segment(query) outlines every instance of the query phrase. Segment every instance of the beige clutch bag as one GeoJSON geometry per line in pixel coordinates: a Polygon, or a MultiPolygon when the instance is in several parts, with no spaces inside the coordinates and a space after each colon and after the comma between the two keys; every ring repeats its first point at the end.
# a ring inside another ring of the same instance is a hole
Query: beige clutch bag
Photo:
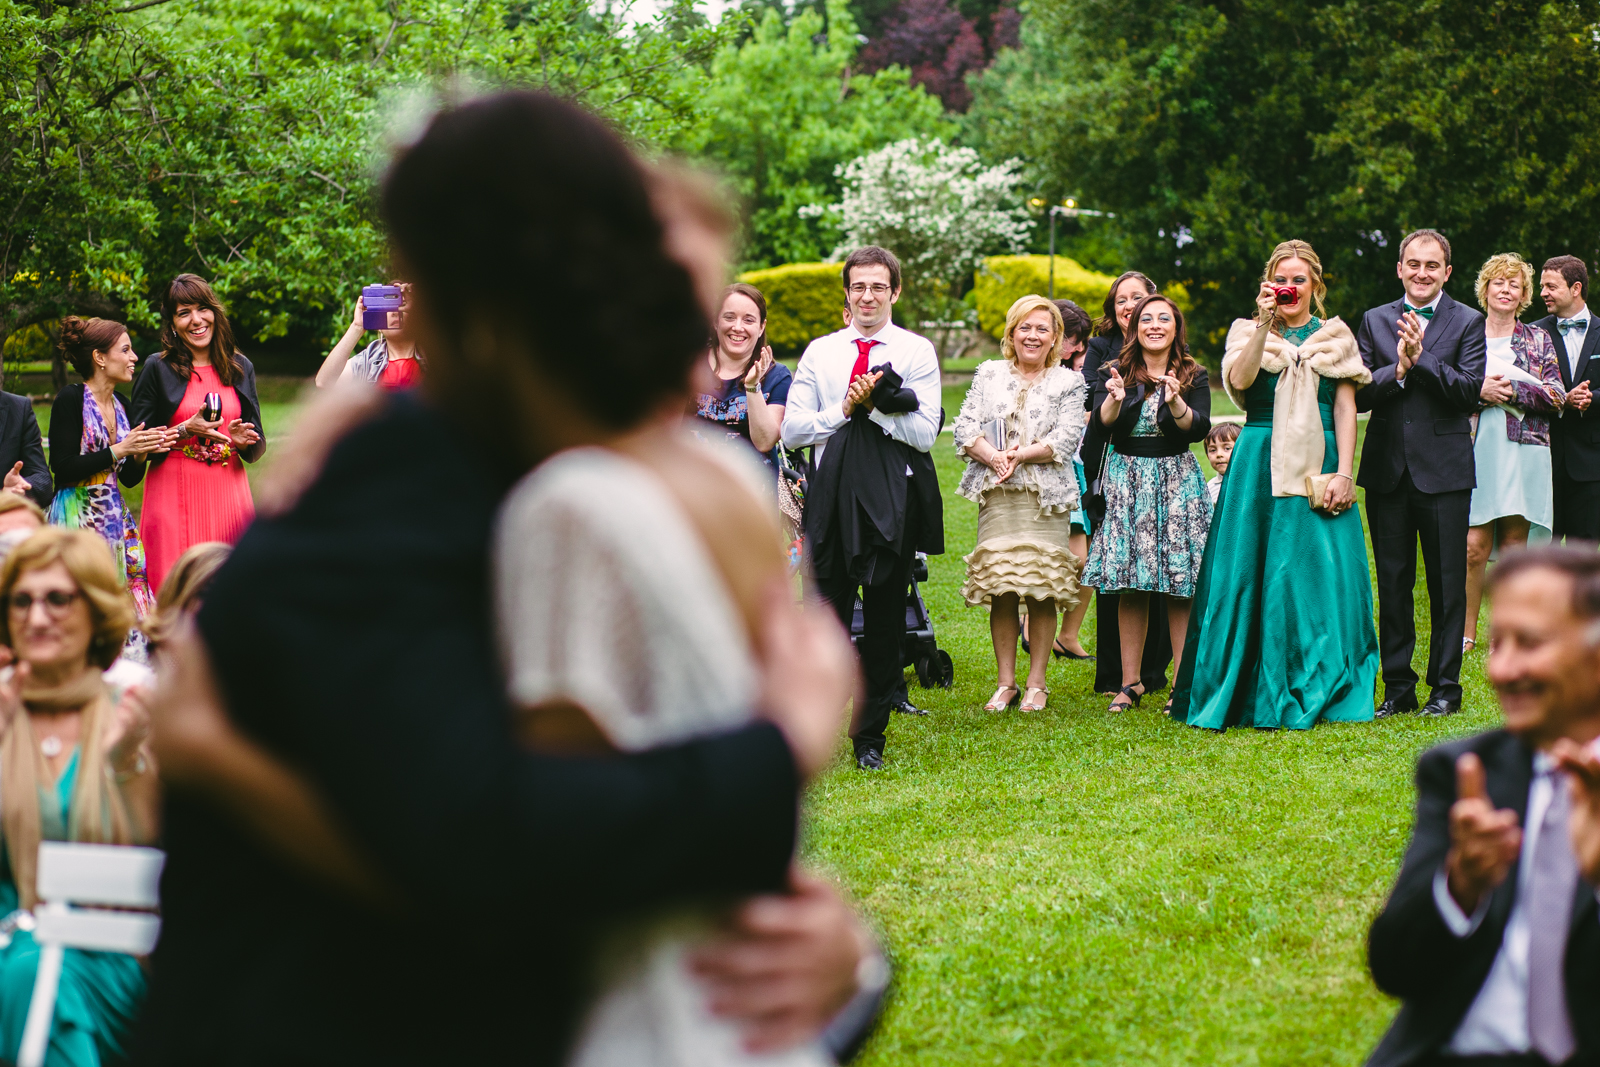
{"type": "Polygon", "coordinates": [[[1308,502],[1312,510],[1325,514],[1333,514],[1325,503],[1329,486],[1333,478],[1338,476],[1336,472],[1327,474],[1307,475],[1306,480],[1308,502]]]}

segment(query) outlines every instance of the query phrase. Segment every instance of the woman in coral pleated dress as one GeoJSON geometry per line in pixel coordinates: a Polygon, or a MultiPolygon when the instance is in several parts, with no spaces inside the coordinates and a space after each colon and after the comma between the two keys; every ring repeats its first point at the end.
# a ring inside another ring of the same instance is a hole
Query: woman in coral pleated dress
{"type": "Polygon", "coordinates": [[[171,452],[154,458],[144,493],[141,522],[151,589],[158,590],[168,570],[183,552],[198,542],[216,541],[234,544],[255,516],[244,462],[255,462],[265,450],[253,366],[237,348],[225,311],[209,283],[195,274],[180,274],[171,281],[163,302],[163,353],[150,358],[133,389],[131,419],[151,427],[169,426],[181,432],[171,452]]]}

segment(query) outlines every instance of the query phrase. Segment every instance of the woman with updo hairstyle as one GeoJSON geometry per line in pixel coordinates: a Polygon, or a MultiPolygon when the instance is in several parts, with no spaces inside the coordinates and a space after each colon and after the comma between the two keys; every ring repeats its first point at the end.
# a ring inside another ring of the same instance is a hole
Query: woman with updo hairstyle
{"type": "Polygon", "coordinates": [[[1253,318],[1235,320],[1229,332],[1222,366],[1224,387],[1246,416],[1223,479],[1192,613],[1185,658],[1170,707],[1173,717],[1199,727],[1309,728],[1320,720],[1355,722],[1373,719],[1373,688],[1379,663],[1365,535],[1355,504],[1356,389],[1372,381],[1351,331],[1338,317],[1323,318],[1326,289],[1320,260],[1309,244],[1292,239],[1276,246],[1264,267],[1253,318]]]}
{"type": "MultiPolygon", "coordinates": [[[[116,386],[132,382],[137,361],[126,326],[111,320],[68,316],[61,321],[57,355],[84,380],[66,385],[53,401],[50,426],[50,462],[57,489],[47,516],[51,525],[91,529],[106,540],[139,619],[154,609],[154,599],[147,573],[146,552],[138,526],[119,488],[136,486],[145,476],[148,458],[166,453],[174,438],[165,428],[147,428],[143,422],[133,424],[116,386]]],[[[143,660],[143,638],[135,630],[128,650],[135,660],[143,660]]]]}
{"type": "MultiPolygon", "coordinates": [[[[147,744],[150,722],[142,689],[116,689],[102,673],[116,660],[136,616],[106,542],[88,531],[52,527],[37,532],[12,551],[0,568],[0,637],[18,664],[0,674],[0,822],[5,834],[0,854],[0,913],[32,908],[39,902],[35,880],[41,840],[121,845],[152,843],[158,835],[158,782],[147,744]]],[[[130,1032],[143,1000],[146,982],[139,960],[127,954],[67,948],[45,1062],[66,1067],[91,1067],[127,1059],[130,1032]]],[[[0,952],[0,1057],[16,1061],[39,961],[39,949],[27,929],[16,929],[0,952]]]]}
{"type": "Polygon", "coordinates": [[[1084,399],[1087,390],[1081,373],[1061,364],[1065,327],[1057,305],[1040,295],[1020,297],[1008,310],[1000,358],[980,364],[953,426],[956,452],[968,462],[957,491],[979,505],[977,545],[965,559],[966,579],[962,592],[969,606],[988,604],[998,686],[984,710],[996,713],[1017,705],[1024,713],[1044,710],[1048,696],[1047,673],[1059,611],[1071,611],[1081,596],[1077,581],[1084,559],[1071,551],[1072,518],[1081,497],[1074,463],[1087,421],[1084,399]],[[1020,606],[1027,610],[1030,664],[1026,687],[1016,685],[1020,606]]]}
{"type": "Polygon", "coordinates": [[[1099,590],[1117,594],[1121,687],[1108,710],[1121,713],[1139,704],[1147,688],[1141,673],[1152,595],[1162,594],[1175,664],[1181,664],[1189,608],[1204,551],[1212,511],[1204,480],[1190,445],[1203,440],[1210,427],[1210,392],[1207,374],[1188,351],[1183,313],[1170,298],[1154,293],[1142,298],[1131,312],[1117,364],[1104,368],[1091,417],[1107,430],[1111,448],[1102,472],[1105,502],[1104,524],[1095,532],[1083,581],[1099,590]]]}
{"type": "Polygon", "coordinates": [[[232,327],[221,301],[205,279],[188,273],[176,276],[168,285],[162,301],[162,352],[149,360],[133,392],[133,417],[153,427],[169,427],[176,437],[169,454],[154,456],[141,507],[151,586],[159,589],[171,564],[191,545],[207,541],[236,542],[255,514],[245,463],[257,461],[266,449],[252,363],[237,348],[232,327]],[[219,403],[208,413],[208,397],[219,403]]]}

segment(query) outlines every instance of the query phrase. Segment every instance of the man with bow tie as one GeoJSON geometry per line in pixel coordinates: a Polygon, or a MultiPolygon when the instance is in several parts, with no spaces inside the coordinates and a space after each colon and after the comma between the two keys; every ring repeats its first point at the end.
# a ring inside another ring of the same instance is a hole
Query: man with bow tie
{"type": "Polygon", "coordinates": [[[1600,918],[1595,886],[1600,877],[1600,699],[1600,555],[1586,548],[1546,546],[1511,553],[1490,574],[1492,648],[1485,670],[1504,711],[1504,727],[1437,746],[1419,757],[1416,774],[1418,797],[1413,832],[1394,888],[1368,934],[1368,964],[1378,988],[1404,1001],[1396,1019],[1368,1061],[1368,1067],[1537,1067],[1600,1062],[1600,918]]]}
{"type": "Polygon", "coordinates": [[[1558,541],[1564,538],[1600,541],[1600,414],[1592,409],[1592,388],[1600,379],[1600,364],[1591,361],[1600,345],[1600,330],[1591,325],[1592,314],[1586,306],[1588,274],[1583,260],[1565,254],[1546,261],[1541,272],[1541,297],[1551,314],[1533,324],[1545,330],[1556,343],[1559,367],[1568,396],[1558,417],[1551,420],[1551,449],[1553,484],[1553,537],[1558,541]]]}
{"type": "Polygon", "coordinates": [[[900,261],[886,249],[867,245],[847,257],[842,274],[849,315],[847,327],[810,342],[798,365],[781,430],[788,448],[813,447],[806,513],[806,533],[817,585],[848,630],[859,589],[863,630],[859,648],[867,695],[853,717],[851,734],[858,767],[867,770],[881,769],[891,711],[922,715],[905,694],[903,653],[906,596],[915,552],[943,552],[942,502],[930,451],[942,426],[940,368],[931,342],[892,323],[891,310],[901,293],[900,261]]]}
{"type": "Polygon", "coordinates": [[[1366,489],[1366,507],[1378,586],[1380,647],[1385,694],[1376,714],[1379,718],[1417,710],[1416,675],[1411,663],[1416,641],[1413,595],[1419,541],[1426,575],[1432,623],[1427,678],[1431,690],[1423,715],[1450,715],[1460,710],[1462,695],[1460,680],[1466,607],[1466,540],[1475,469],[1470,417],[1477,411],[1486,372],[1485,317],[1442,292],[1451,273],[1449,240],[1435,230],[1417,230],[1401,240],[1397,274],[1404,287],[1404,298],[1365,312],[1356,341],[1374,381],[1356,392],[1358,411],[1371,411],[1357,483],[1366,489]]]}

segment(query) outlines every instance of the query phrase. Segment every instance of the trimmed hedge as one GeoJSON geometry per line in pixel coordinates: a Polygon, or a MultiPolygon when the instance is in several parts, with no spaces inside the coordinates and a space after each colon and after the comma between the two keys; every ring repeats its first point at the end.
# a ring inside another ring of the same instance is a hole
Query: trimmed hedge
{"type": "MultiPolygon", "coordinates": [[[[976,271],[974,292],[980,327],[999,340],[1004,327],[1006,312],[1019,297],[1032,293],[1049,295],[1050,257],[1046,255],[988,256],[976,271]]],[[[1087,311],[1093,319],[1098,319],[1106,294],[1116,277],[1086,269],[1074,260],[1058,255],[1055,259],[1055,297],[1073,300],[1087,311]]],[[[1163,289],[1183,311],[1189,311],[1190,303],[1183,285],[1170,284],[1163,289]]]]}
{"type": "Polygon", "coordinates": [[[763,291],[768,303],[767,338],[776,350],[798,353],[813,339],[843,328],[842,314],[845,304],[840,263],[794,263],[776,267],[746,272],[737,279],[763,291]]]}

